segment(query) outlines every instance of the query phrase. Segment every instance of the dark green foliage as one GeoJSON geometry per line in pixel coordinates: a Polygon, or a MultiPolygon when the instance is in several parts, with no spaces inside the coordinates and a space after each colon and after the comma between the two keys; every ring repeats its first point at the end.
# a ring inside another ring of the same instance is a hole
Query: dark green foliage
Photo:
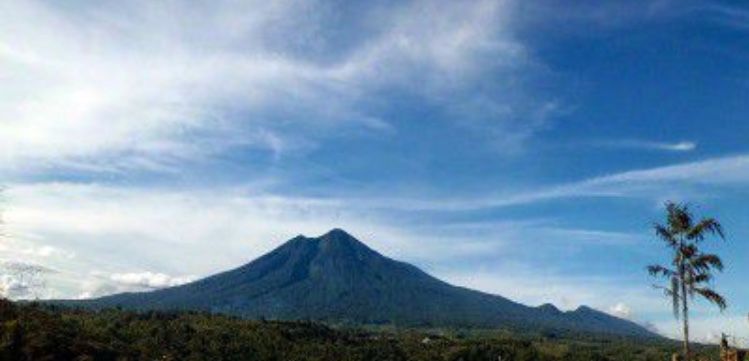
{"type": "MultiPolygon", "coordinates": [[[[511,334],[503,332],[469,330],[461,332],[445,329],[429,332],[418,330],[375,332],[352,329],[336,329],[313,322],[277,322],[255,321],[197,312],[136,312],[118,310],[84,311],[31,304],[19,305],[0,299],[0,361],[77,360],[127,361],[132,360],[295,361],[397,361],[401,360],[458,361],[497,361],[499,356],[504,361],[521,361],[666,360],[676,347],[674,342],[634,340],[623,338],[607,338],[551,339],[541,336],[511,334]]],[[[703,353],[717,356],[717,348],[702,348],[703,353]]]]}
{"type": "Polygon", "coordinates": [[[656,336],[641,326],[586,307],[564,313],[549,305],[538,308],[525,306],[499,296],[453,286],[431,276],[411,265],[384,257],[341,230],[334,230],[318,238],[296,237],[273,251],[239,268],[181,286],[145,293],[120,294],[94,300],[60,302],[65,304],[96,309],[119,306],[136,310],[195,310],[232,315],[250,319],[301,320],[323,321],[331,324],[416,326],[421,327],[458,327],[503,328],[515,331],[548,330],[555,332],[570,332],[607,333],[618,335],[656,336]]]}

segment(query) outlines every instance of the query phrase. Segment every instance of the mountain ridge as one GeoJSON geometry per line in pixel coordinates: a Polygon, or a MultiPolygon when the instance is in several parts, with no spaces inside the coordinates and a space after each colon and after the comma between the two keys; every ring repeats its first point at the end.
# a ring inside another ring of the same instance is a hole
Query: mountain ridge
{"type": "Polygon", "coordinates": [[[413,265],[383,256],[343,230],[336,228],[319,237],[296,236],[268,253],[242,266],[182,285],[148,292],[116,294],[95,299],[63,302],[68,305],[92,308],[120,307],[141,310],[195,310],[221,313],[254,319],[311,320],[335,323],[436,327],[505,328],[513,330],[593,333],[640,337],[658,337],[653,333],[639,325],[584,306],[564,312],[549,303],[536,307],[523,305],[501,296],[452,285],[428,274],[413,265]]]}

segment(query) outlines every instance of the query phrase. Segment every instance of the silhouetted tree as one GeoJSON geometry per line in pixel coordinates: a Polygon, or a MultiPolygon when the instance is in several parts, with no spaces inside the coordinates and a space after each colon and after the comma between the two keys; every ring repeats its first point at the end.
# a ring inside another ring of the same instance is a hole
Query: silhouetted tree
{"type": "Polygon", "coordinates": [[[666,206],[667,213],[665,224],[656,223],[654,227],[656,234],[669,248],[672,254],[672,260],[670,266],[654,265],[648,266],[648,271],[652,276],[666,278],[669,282],[668,286],[655,286],[664,292],[671,300],[675,317],[683,321],[683,351],[685,360],[690,361],[689,326],[689,303],[697,295],[718,306],[722,312],[727,306],[725,298],[709,287],[715,270],[722,271],[724,262],[715,254],[705,253],[700,250],[699,245],[707,236],[712,235],[724,239],[724,233],[721,225],[715,218],[704,218],[696,221],[687,205],[668,202],[666,206]]]}

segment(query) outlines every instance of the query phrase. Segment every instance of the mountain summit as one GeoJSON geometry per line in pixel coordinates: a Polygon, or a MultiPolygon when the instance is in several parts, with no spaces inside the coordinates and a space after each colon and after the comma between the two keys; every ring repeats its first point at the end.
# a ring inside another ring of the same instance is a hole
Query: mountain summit
{"type": "Polygon", "coordinates": [[[343,230],[335,229],[315,239],[299,235],[274,250],[243,266],[184,285],[144,293],[124,293],[90,300],[69,302],[75,305],[98,308],[119,306],[139,310],[199,310],[229,314],[249,318],[293,320],[317,320],[326,322],[360,324],[390,324],[406,326],[442,326],[496,328],[531,331],[578,332],[645,337],[657,336],[641,326],[586,307],[574,311],[564,312],[549,304],[538,307],[529,307],[498,296],[451,285],[431,276],[412,265],[390,259],[373,250],[343,230]]]}

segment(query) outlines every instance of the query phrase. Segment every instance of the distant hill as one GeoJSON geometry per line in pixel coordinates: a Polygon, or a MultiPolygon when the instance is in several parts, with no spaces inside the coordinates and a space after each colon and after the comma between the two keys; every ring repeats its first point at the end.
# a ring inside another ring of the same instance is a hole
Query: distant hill
{"type": "Polygon", "coordinates": [[[529,331],[572,332],[642,337],[660,337],[641,326],[583,306],[573,311],[563,312],[549,304],[538,307],[529,307],[512,301],[503,297],[451,285],[431,276],[412,265],[390,259],[371,249],[344,231],[336,229],[318,238],[295,237],[271,252],[241,267],[183,285],[149,292],[117,294],[96,299],[64,302],[66,304],[94,308],[119,307],[141,310],[198,310],[215,312],[256,319],[301,320],[314,320],[335,323],[368,324],[390,324],[404,326],[494,328],[529,331]]]}

